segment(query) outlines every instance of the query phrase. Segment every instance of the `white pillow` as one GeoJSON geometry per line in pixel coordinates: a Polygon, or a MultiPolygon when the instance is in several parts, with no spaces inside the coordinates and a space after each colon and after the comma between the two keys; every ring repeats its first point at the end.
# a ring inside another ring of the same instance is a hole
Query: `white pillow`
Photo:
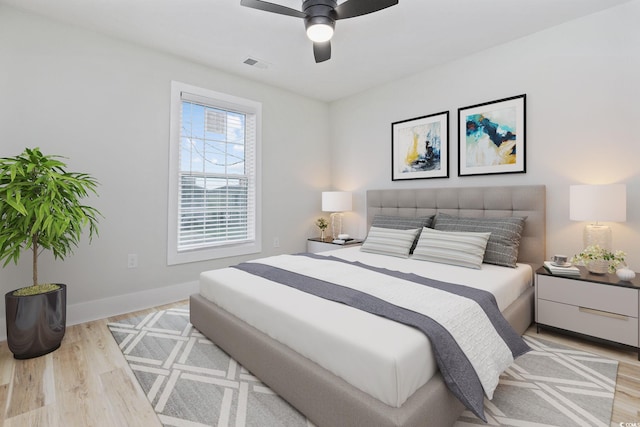
{"type": "Polygon", "coordinates": [[[376,227],[371,226],[366,239],[361,247],[362,251],[407,258],[415,238],[421,229],[402,230],[376,227]]]}
{"type": "Polygon", "coordinates": [[[423,228],[422,232],[415,249],[413,253],[413,258],[423,260],[477,269],[480,269],[483,259],[486,247],[491,233],[441,231],[428,228],[423,228]]]}

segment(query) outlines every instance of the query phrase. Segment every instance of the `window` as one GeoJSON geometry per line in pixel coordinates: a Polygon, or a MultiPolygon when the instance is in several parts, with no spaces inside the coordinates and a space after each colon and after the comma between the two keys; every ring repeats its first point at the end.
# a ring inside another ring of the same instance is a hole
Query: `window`
{"type": "Polygon", "coordinates": [[[172,81],[170,145],[170,171],[168,229],[168,264],[177,264],[260,252],[260,197],[258,176],[261,103],[219,93],[172,81]]]}

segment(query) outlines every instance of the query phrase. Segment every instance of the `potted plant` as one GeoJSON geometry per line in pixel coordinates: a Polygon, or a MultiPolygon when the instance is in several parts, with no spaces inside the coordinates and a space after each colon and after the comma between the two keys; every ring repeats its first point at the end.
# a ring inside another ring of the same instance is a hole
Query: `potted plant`
{"type": "Polygon", "coordinates": [[[9,292],[5,296],[5,304],[8,344],[15,358],[22,359],[37,357],[57,349],[60,345],[66,329],[66,284],[38,283],[38,256],[42,250],[50,250],[56,259],[64,259],[78,245],[83,229],[88,226],[90,241],[97,232],[97,219],[99,211],[82,203],[82,199],[96,193],[97,181],[86,173],[67,172],[60,156],[43,155],[39,148],[27,148],[19,156],[0,158],[0,258],[5,266],[12,261],[17,264],[23,250],[29,250],[32,254],[32,285],[9,292]]]}
{"type": "Polygon", "coordinates": [[[619,251],[613,252],[601,247],[598,245],[591,245],[586,247],[583,251],[573,257],[571,261],[574,263],[581,263],[592,273],[596,274],[615,273],[619,265],[624,264],[626,255],[623,251],[619,251]]]}

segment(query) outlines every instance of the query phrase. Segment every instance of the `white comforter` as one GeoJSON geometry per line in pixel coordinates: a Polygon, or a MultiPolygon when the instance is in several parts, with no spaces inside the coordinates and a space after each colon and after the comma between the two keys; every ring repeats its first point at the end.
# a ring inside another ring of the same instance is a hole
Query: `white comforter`
{"type": "MultiPolygon", "coordinates": [[[[416,329],[340,304],[334,303],[232,268],[206,272],[201,274],[201,294],[230,312],[334,373],[358,388],[387,404],[398,407],[418,388],[427,382],[437,369],[428,339],[416,329]]],[[[504,309],[531,285],[531,268],[522,264],[515,269],[486,265],[480,270],[472,270],[458,267],[360,252],[357,247],[330,252],[334,256],[380,267],[423,275],[439,280],[481,288],[492,292],[496,297],[500,309],[504,309]]],[[[268,257],[259,262],[270,262],[268,257]]]]}

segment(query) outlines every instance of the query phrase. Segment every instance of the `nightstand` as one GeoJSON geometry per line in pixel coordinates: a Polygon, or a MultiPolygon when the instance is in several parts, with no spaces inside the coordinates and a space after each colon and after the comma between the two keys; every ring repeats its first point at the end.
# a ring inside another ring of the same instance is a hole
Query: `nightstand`
{"type": "Polygon", "coordinates": [[[588,272],[584,267],[580,267],[580,276],[567,276],[553,275],[541,266],[536,272],[536,300],[535,315],[538,328],[547,327],[573,332],[584,336],[632,347],[638,351],[638,357],[640,361],[640,280],[637,276],[630,282],[621,282],[615,274],[594,275],[588,272]]]}
{"type": "Polygon", "coordinates": [[[362,244],[363,240],[354,239],[347,242],[343,244],[333,243],[333,239],[330,237],[325,239],[317,238],[309,238],[307,241],[307,252],[314,253],[331,250],[339,249],[349,247],[357,246],[362,244]]]}

